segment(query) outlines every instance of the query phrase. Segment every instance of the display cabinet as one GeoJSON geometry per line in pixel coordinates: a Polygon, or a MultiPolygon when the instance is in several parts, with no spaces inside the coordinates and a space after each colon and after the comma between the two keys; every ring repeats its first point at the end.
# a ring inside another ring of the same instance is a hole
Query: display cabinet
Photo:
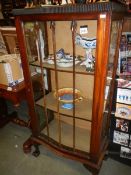
{"type": "Polygon", "coordinates": [[[26,87],[26,94],[28,99],[29,113],[31,120],[31,128],[32,134],[29,139],[25,142],[23,147],[25,153],[30,152],[33,144],[36,148],[34,155],[39,155],[38,145],[43,145],[47,147],[51,150],[62,156],[82,162],[93,174],[98,174],[103,159],[108,146],[108,134],[110,119],[113,89],[117,65],[119,45],[123,22],[123,18],[126,13],[126,6],[111,2],[104,3],[97,3],[74,5],[52,6],[46,6],[41,8],[27,9],[17,9],[13,11],[16,23],[16,28],[19,44],[22,59],[22,63],[26,87]],[[35,85],[37,92],[34,96],[31,78],[31,77],[38,74],[38,80],[35,85]]]}

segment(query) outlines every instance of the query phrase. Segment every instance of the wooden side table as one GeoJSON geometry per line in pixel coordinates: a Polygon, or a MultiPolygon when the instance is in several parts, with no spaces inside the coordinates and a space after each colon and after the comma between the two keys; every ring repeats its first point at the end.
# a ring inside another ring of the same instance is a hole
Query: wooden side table
{"type": "Polygon", "coordinates": [[[10,100],[16,108],[17,107],[19,106],[21,101],[25,99],[26,99],[25,89],[25,85],[24,82],[22,82],[17,85],[12,87],[9,87],[5,85],[0,84],[0,127],[4,127],[3,126],[10,121],[12,121],[12,122],[17,124],[21,126],[29,127],[29,123],[31,122],[25,122],[25,121],[18,118],[17,112],[12,112],[14,113],[8,114],[7,106],[6,101],[6,100],[10,100]]]}

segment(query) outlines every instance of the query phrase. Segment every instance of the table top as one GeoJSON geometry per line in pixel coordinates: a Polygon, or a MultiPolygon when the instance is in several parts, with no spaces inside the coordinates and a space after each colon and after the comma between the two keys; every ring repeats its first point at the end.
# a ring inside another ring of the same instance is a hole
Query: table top
{"type": "Polygon", "coordinates": [[[0,91],[2,89],[3,90],[15,92],[18,92],[24,89],[25,88],[25,84],[23,80],[22,82],[21,82],[18,84],[11,87],[12,86],[3,85],[5,84],[0,84],[0,91]]]}

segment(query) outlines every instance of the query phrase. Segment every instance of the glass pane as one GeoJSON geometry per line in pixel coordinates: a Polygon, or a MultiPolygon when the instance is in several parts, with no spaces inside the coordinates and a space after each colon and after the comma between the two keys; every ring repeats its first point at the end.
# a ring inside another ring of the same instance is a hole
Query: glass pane
{"type": "Polygon", "coordinates": [[[46,27],[44,22],[25,22],[24,25],[25,36],[26,46],[28,58],[30,63],[38,60],[40,63],[40,57],[43,61],[45,57],[47,53],[46,54],[47,50],[46,37],[45,38],[46,32],[46,27]]]}
{"type": "Polygon", "coordinates": [[[43,129],[42,133],[54,140],[59,144],[67,146],[77,150],[81,150],[89,152],[90,148],[90,135],[92,116],[93,91],[94,87],[94,74],[95,68],[96,46],[97,20],[79,20],[77,21],[65,21],[27,22],[23,23],[25,35],[26,50],[28,58],[30,69],[30,73],[32,77],[32,85],[34,96],[35,104],[35,108],[38,118],[41,130],[43,129]]]}
{"type": "Polygon", "coordinates": [[[61,116],[61,143],[64,145],[71,147],[73,147],[73,118],[71,117],[61,116]]]}
{"type": "Polygon", "coordinates": [[[80,119],[76,119],[75,122],[76,122],[76,126],[75,130],[76,130],[75,140],[76,146],[75,148],[79,150],[86,151],[84,152],[89,152],[90,150],[90,145],[91,129],[91,123],[80,119]]]}
{"type": "Polygon", "coordinates": [[[109,56],[108,71],[108,77],[112,78],[112,76],[114,68],[114,62],[116,51],[117,46],[118,36],[119,32],[118,34],[119,31],[120,21],[113,21],[112,23],[111,30],[111,34],[110,49],[109,56]]]}
{"type": "Polygon", "coordinates": [[[112,82],[112,78],[114,69],[115,61],[115,57],[117,45],[119,32],[120,21],[114,21],[112,22],[111,31],[111,38],[110,47],[109,58],[108,67],[107,78],[106,83],[105,98],[105,112],[109,113],[108,112],[108,111],[110,108],[109,103],[110,105],[110,94],[112,82]]]}
{"type": "MultiPolygon", "coordinates": [[[[57,118],[58,117],[54,117],[54,119],[50,121],[49,126],[48,124],[48,129],[47,130],[47,126],[42,130],[42,134],[43,133],[46,135],[48,135],[48,130],[49,128],[49,137],[59,143],[59,130],[60,130],[59,126],[59,122],[57,118]]],[[[55,114],[54,116],[56,116],[55,114]]]]}
{"type": "Polygon", "coordinates": [[[111,107],[111,94],[112,92],[110,91],[113,91],[112,86],[112,80],[115,66],[116,52],[118,46],[116,45],[118,44],[119,30],[121,22],[122,21],[113,21],[112,23],[111,30],[111,34],[110,49],[109,56],[107,77],[105,91],[105,96],[104,109],[103,116],[104,114],[103,122],[103,126],[102,135],[103,137],[107,136],[108,132],[109,122],[109,113],[111,109],[112,105],[111,107]]]}

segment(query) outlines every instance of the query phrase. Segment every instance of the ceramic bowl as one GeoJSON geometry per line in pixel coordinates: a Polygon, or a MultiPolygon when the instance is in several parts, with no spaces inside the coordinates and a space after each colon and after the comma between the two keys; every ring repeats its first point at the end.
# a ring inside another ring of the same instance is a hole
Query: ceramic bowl
{"type": "MultiPolygon", "coordinates": [[[[67,103],[73,103],[73,88],[62,88],[58,90],[58,98],[60,102],[67,103]]],[[[82,96],[80,91],[77,89],[75,89],[75,102],[82,100],[82,96]]],[[[56,99],[57,95],[56,90],[54,94],[54,95],[56,99]]]]}

